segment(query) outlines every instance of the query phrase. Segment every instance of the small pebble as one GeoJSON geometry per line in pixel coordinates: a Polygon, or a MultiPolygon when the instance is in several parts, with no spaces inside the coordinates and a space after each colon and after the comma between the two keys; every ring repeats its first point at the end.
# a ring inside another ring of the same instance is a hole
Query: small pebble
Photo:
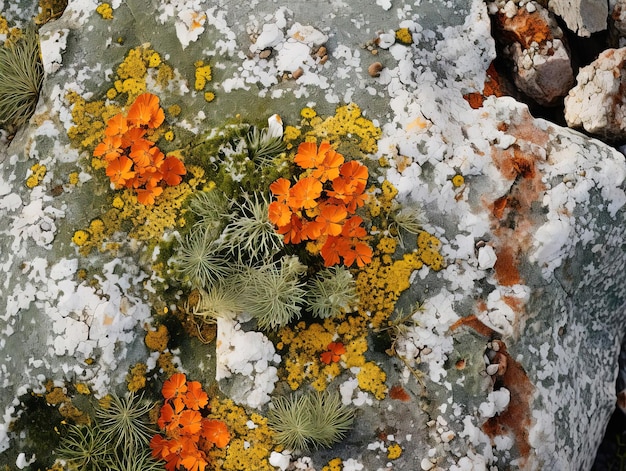
{"type": "Polygon", "coordinates": [[[300,67],[297,68],[292,74],[292,78],[296,80],[303,75],[304,70],[300,67]]]}
{"type": "Polygon", "coordinates": [[[369,66],[368,71],[369,75],[372,77],[379,77],[381,72],[383,68],[383,65],[379,62],[374,62],[369,66]]]}

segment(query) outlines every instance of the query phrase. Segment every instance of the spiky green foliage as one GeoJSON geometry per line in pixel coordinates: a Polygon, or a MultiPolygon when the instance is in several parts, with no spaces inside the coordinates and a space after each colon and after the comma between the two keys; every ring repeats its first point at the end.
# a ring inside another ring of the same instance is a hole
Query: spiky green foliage
{"type": "Polygon", "coordinates": [[[207,290],[199,289],[200,297],[199,302],[190,310],[193,314],[201,318],[206,322],[213,322],[219,318],[225,318],[232,319],[238,314],[244,311],[245,305],[242,301],[241,297],[242,291],[241,279],[237,276],[231,276],[218,283],[207,288],[207,290]]]}
{"type": "Polygon", "coordinates": [[[400,207],[399,204],[390,215],[391,221],[391,227],[393,227],[397,230],[400,241],[404,246],[403,232],[406,232],[410,234],[418,234],[422,229],[422,227],[426,220],[424,213],[419,207],[414,205],[400,207]]]}
{"type": "Polygon", "coordinates": [[[83,426],[72,425],[66,435],[62,437],[59,446],[56,450],[57,458],[67,461],[69,468],[84,471],[98,471],[104,469],[108,453],[108,443],[106,438],[97,427],[83,426]]]}
{"type": "Polygon", "coordinates": [[[304,284],[300,278],[306,269],[296,257],[283,257],[278,262],[261,266],[257,268],[248,268],[242,275],[242,285],[245,289],[241,299],[245,304],[247,312],[256,318],[259,327],[263,330],[274,330],[286,325],[292,320],[300,317],[305,295],[304,284]]]}
{"type": "Polygon", "coordinates": [[[352,307],[357,302],[356,285],[354,280],[349,270],[342,266],[323,269],[317,276],[310,281],[306,299],[313,315],[323,319],[335,316],[343,312],[349,312],[352,307]]]}
{"type": "Polygon", "coordinates": [[[0,47],[0,124],[17,125],[22,125],[28,120],[35,110],[44,74],[41,58],[38,36],[35,27],[30,27],[25,30],[22,38],[15,45],[0,47]]]}
{"type": "Polygon", "coordinates": [[[186,282],[195,288],[204,288],[220,281],[231,273],[230,262],[221,254],[219,245],[208,229],[200,227],[193,229],[180,245],[174,258],[173,263],[182,280],[186,282]]]}
{"type": "Polygon", "coordinates": [[[221,244],[227,250],[241,263],[251,264],[256,261],[268,260],[284,246],[283,237],[277,233],[269,218],[269,202],[265,195],[256,194],[252,196],[245,194],[241,197],[241,202],[237,201],[233,202],[232,207],[236,214],[222,232],[221,244]]]}
{"type": "Polygon", "coordinates": [[[128,397],[120,397],[112,394],[109,408],[97,407],[95,414],[101,431],[121,454],[129,456],[146,447],[152,437],[157,431],[150,425],[148,415],[154,404],[148,401],[144,401],[142,397],[137,397],[132,391],[128,397]]]}
{"type": "Polygon", "coordinates": [[[282,137],[272,136],[267,128],[260,130],[252,125],[244,137],[248,153],[249,158],[253,161],[265,164],[269,163],[275,157],[286,149],[286,145],[283,141],[282,137]]]}
{"type": "Polygon", "coordinates": [[[342,404],[340,395],[327,390],[321,393],[317,392],[310,392],[302,394],[293,394],[288,397],[275,398],[272,402],[272,407],[268,414],[268,425],[275,433],[276,441],[291,450],[298,452],[323,447],[328,448],[342,439],[350,428],[354,418],[354,410],[342,404]]]}
{"type": "Polygon", "coordinates": [[[134,454],[121,458],[117,457],[107,461],[107,471],[162,471],[164,466],[162,461],[156,461],[152,456],[149,448],[145,448],[134,454]]]}
{"type": "Polygon", "coordinates": [[[228,219],[229,219],[229,203],[224,193],[216,189],[208,191],[202,191],[194,193],[189,202],[189,208],[195,215],[197,220],[196,224],[206,229],[212,234],[219,235],[228,219]]]}

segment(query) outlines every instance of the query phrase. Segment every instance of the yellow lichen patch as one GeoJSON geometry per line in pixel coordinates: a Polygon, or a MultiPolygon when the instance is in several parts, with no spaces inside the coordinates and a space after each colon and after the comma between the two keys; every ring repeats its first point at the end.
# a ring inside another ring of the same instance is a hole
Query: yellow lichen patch
{"type": "Polygon", "coordinates": [[[455,187],[459,187],[463,185],[464,183],[464,179],[463,175],[457,174],[452,179],[452,183],[455,187]]]}
{"type": "Polygon", "coordinates": [[[401,28],[397,30],[395,34],[396,40],[403,44],[408,45],[412,43],[413,41],[411,33],[408,28],[401,28]]]}
{"type": "Polygon", "coordinates": [[[162,371],[164,377],[168,377],[177,372],[177,367],[173,362],[174,358],[172,352],[165,352],[160,354],[157,360],[157,364],[162,371]]]}
{"type": "Polygon", "coordinates": [[[30,169],[30,174],[26,181],[26,186],[31,189],[39,185],[45,176],[47,171],[46,166],[37,163],[33,165],[30,169]]]}
{"type": "Polygon", "coordinates": [[[165,132],[163,136],[166,141],[171,142],[174,138],[174,134],[171,130],[166,132],[165,132]]]}
{"type": "Polygon", "coordinates": [[[68,177],[68,183],[71,185],[77,185],[79,182],[79,173],[77,172],[71,172],[68,177]]]}
{"type": "Polygon", "coordinates": [[[394,199],[398,193],[397,189],[388,180],[384,180],[380,187],[380,192],[373,198],[369,198],[368,203],[368,211],[372,217],[376,217],[382,214],[386,217],[390,212],[394,203],[394,199]]]}
{"type": "Polygon", "coordinates": [[[230,399],[220,400],[214,397],[210,402],[211,416],[223,421],[227,424],[231,437],[228,447],[223,448],[213,447],[206,454],[212,470],[219,471],[274,471],[274,467],[270,465],[268,460],[271,452],[274,448],[273,433],[268,427],[266,418],[256,413],[248,414],[244,408],[237,405],[230,399]]]}
{"type": "Polygon", "coordinates": [[[195,69],[195,79],[194,88],[198,91],[203,90],[207,83],[207,82],[211,81],[212,75],[212,71],[210,65],[205,65],[203,61],[199,60],[194,63],[195,69]]]}
{"type": "MultiPolygon", "coordinates": [[[[42,25],[50,21],[59,17],[63,12],[67,6],[68,0],[39,0],[39,12],[34,20],[37,25],[42,25]]],[[[0,33],[4,33],[1,28],[0,29],[0,33]]]]}
{"type": "Polygon", "coordinates": [[[327,375],[331,373],[321,361],[319,357],[327,348],[328,344],[334,341],[334,335],[333,330],[329,330],[327,326],[315,323],[308,325],[300,321],[295,327],[283,327],[279,332],[279,340],[287,350],[283,355],[284,367],[286,375],[285,380],[294,391],[305,381],[314,381],[316,389],[321,390],[325,389],[327,375]]]}
{"type": "Polygon", "coordinates": [[[106,20],[110,20],[113,19],[113,10],[110,4],[108,3],[100,3],[96,9],[96,11],[102,18],[106,20]]]}
{"type": "Polygon", "coordinates": [[[121,111],[121,108],[112,104],[106,104],[99,100],[88,102],[75,92],[69,92],[66,96],[66,100],[72,107],[72,118],[74,125],[69,129],[68,134],[69,138],[77,142],[82,147],[91,149],[104,137],[105,122],[110,118],[121,111]]]}
{"type": "Polygon", "coordinates": [[[156,331],[149,331],[146,333],[145,340],[146,345],[150,350],[154,351],[163,352],[167,347],[169,340],[169,333],[167,327],[161,323],[156,331]]]}
{"type": "Polygon", "coordinates": [[[199,166],[188,165],[187,170],[191,178],[173,187],[166,187],[163,192],[156,200],[154,205],[148,206],[139,203],[135,194],[132,190],[126,189],[116,194],[111,203],[111,208],[102,215],[99,220],[103,223],[83,230],[79,242],[73,241],[80,247],[79,254],[88,255],[94,248],[103,252],[117,250],[118,244],[106,244],[105,241],[124,227],[129,227],[129,237],[144,242],[151,242],[160,241],[165,230],[174,228],[181,225],[185,219],[181,217],[183,203],[192,192],[205,184],[204,170],[199,166]]]}
{"type": "Polygon", "coordinates": [[[373,362],[370,361],[365,363],[357,374],[357,378],[360,389],[372,393],[376,399],[380,400],[384,399],[387,391],[387,386],[385,385],[386,377],[386,373],[377,365],[373,362]]]}
{"type": "Polygon", "coordinates": [[[156,52],[152,52],[148,57],[147,59],[148,63],[148,67],[152,68],[156,68],[156,67],[160,66],[162,61],[160,55],[156,52]]]}
{"type": "Polygon", "coordinates": [[[341,458],[333,458],[322,469],[322,471],[342,471],[343,467],[343,463],[341,458]]]}
{"type": "Polygon", "coordinates": [[[126,377],[127,385],[128,390],[132,392],[136,392],[142,389],[146,386],[146,381],[147,365],[143,363],[138,363],[130,368],[129,372],[126,377]]]}
{"type": "Polygon", "coordinates": [[[356,104],[352,103],[337,108],[335,115],[323,120],[316,117],[311,119],[310,124],[314,128],[310,131],[305,136],[310,139],[324,139],[334,142],[342,142],[357,138],[359,139],[358,146],[359,150],[365,153],[371,154],[377,152],[377,141],[381,136],[381,129],[374,125],[372,121],[362,116],[361,110],[356,104]]]}
{"type": "Polygon", "coordinates": [[[437,271],[443,268],[443,257],[439,252],[441,245],[441,243],[439,239],[425,231],[420,231],[417,240],[417,250],[416,254],[423,263],[432,269],[437,271]]]}
{"type": "Polygon", "coordinates": [[[169,114],[174,117],[179,116],[182,110],[181,108],[178,104],[174,104],[170,106],[167,109],[168,114],[169,114]]]}
{"type": "Polygon", "coordinates": [[[89,233],[83,230],[76,230],[72,238],[72,242],[78,246],[80,247],[84,245],[89,239],[89,233]]]}
{"type": "Polygon", "coordinates": [[[387,451],[387,458],[391,460],[398,459],[401,455],[403,450],[402,449],[400,445],[396,443],[392,443],[388,448],[387,451]]]}
{"type": "Polygon", "coordinates": [[[77,393],[84,395],[87,395],[91,393],[89,388],[86,384],[82,383],[77,383],[76,385],[76,389],[77,393]]]}
{"type": "Polygon", "coordinates": [[[205,91],[204,96],[205,101],[210,102],[212,102],[215,98],[215,94],[212,92],[206,92],[205,91]]]}
{"type": "Polygon", "coordinates": [[[302,118],[307,119],[311,119],[318,115],[317,114],[315,110],[311,108],[307,107],[306,107],[302,109],[300,115],[301,113],[302,118]]]}

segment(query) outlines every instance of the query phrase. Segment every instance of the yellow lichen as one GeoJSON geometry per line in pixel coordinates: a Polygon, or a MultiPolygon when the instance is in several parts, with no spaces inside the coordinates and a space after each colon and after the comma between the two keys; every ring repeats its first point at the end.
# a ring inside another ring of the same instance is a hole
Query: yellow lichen
{"type": "Polygon", "coordinates": [[[113,10],[110,4],[106,3],[102,3],[96,8],[96,12],[104,19],[108,20],[113,19],[113,10]]]}
{"type": "Polygon", "coordinates": [[[314,118],[317,114],[315,110],[311,108],[307,107],[306,107],[302,109],[300,115],[305,119],[309,119],[314,118]]]}
{"type": "Polygon", "coordinates": [[[411,33],[408,28],[401,28],[397,30],[395,34],[396,40],[406,45],[412,44],[413,40],[411,33]]]}
{"type": "Polygon", "coordinates": [[[207,453],[208,460],[211,464],[211,469],[217,471],[247,471],[251,470],[260,471],[275,471],[274,467],[270,465],[268,460],[271,452],[275,447],[273,439],[273,432],[269,429],[266,418],[256,413],[249,413],[242,407],[237,405],[230,399],[221,400],[214,398],[210,401],[211,415],[225,422],[231,435],[231,439],[228,446],[224,448],[212,447],[207,453]]]}
{"type": "Polygon", "coordinates": [[[112,202],[112,206],[117,209],[119,209],[123,208],[124,204],[124,203],[123,199],[119,196],[115,196],[112,202]]]}
{"type": "Polygon", "coordinates": [[[377,365],[373,362],[370,361],[365,363],[360,369],[357,375],[358,384],[360,389],[372,393],[376,399],[380,400],[384,399],[387,391],[387,386],[385,385],[386,377],[386,373],[377,365]]]}
{"type": "Polygon", "coordinates": [[[79,182],[79,173],[77,172],[71,172],[68,177],[68,183],[71,185],[77,185],[79,182]]]}
{"type": "Polygon", "coordinates": [[[322,469],[322,471],[342,471],[343,467],[343,463],[341,458],[332,458],[322,469]]]}
{"type": "Polygon", "coordinates": [[[132,392],[136,392],[142,389],[146,386],[146,381],[147,365],[143,363],[136,363],[130,370],[126,377],[127,385],[128,390],[132,392]]]}
{"type": "Polygon", "coordinates": [[[334,116],[322,120],[317,117],[311,118],[310,123],[313,129],[305,135],[309,138],[314,140],[325,139],[333,142],[346,143],[356,139],[359,151],[369,154],[377,152],[377,142],[382,134],[380,128],[374,125],[372,121],[362,116],[361,110],[356,104],[352,103],[347,105],[338,107],[334,116]]]}
{"type": "Polygon", "coordinates": [[[211,81],[212,75],[212,71],[210,65],[205,65],[203,61],[196,61],[194,64],[196,68],[195,71],[195,79],[194,88],[198,91],[203,90],[207,82],[211,81]]]}
{"type": "Polygon", "coordinates": [[[156,52],[154,52],[149,55],[148,60],[148,67],[153,68],[155,68],[162,64],[161,63],[161,58],[159,54],[156,52]]]}
{"type": "Polygon", "coordinates": [[[76,230],[72,238],[72,242],[78,246],[80,247],[84,245],[89,239],[89,235],[86,231],[80,230],[76,230]]]}
{"type": "Polygon", "coordinates": [[[168,114],[174,117],[179,116],[182,110],[181,108],[178,104],[174,104],[170,106],[167,109],[168,114]]]}
{"type": "Polygon", "coordinates": [[[166,132],[165,133],[163,136],[165,140],[171,142],[174,138],[174,134],[171,130],[166,132]]]}
{"type": "Polygon", "coordinates": [[[89,386],[83,383],[77,383],[76,385],[76,389],[77,393],[84,395],[86,395],[90,394],[90,391],[89,386]]]}
{"type": "Polygon", "coordinates": [[[162,352],[166,349],[169,341],[169,333],[167,327],[161,323],[156,331],[147,331],[145,338],[145,343],[147,347],[151,350],[155,351],[162,352]]]}
{"type": "Polygon", "coordinates": [[[205,101],[210,102],[212,102],[215,98],[215,94],[212,92],[206,92],[205,91],[204,96],[205,101]]]}
{"type": "Polygon", "coordinates": [[[391,460],[398,459],[401,455],[403,450],[402,449],[400,445],[396,443],[392,443],[388,448],[387,451],[387,458],[391,460]]]}
{"type": "Polygon", "coordinates": [[[42,181],[46,174],[47,170],[46,166],[45,166],[38,163],[33,165],[30,169],[31,174],[26,181],[26,186],[31,189],[39,185],[42,181]]]}
{"type": "Polygon", "coordinates": [[[464,183],[464,179],[463,175],[457,174],[452,179],[452,183],[455,187],[459,187],[463,185],[464,183]]]}
{"type": "Polygon", "coordinates": [[[168,377],[177,372],[177,368],[173,362],[174,358],[172,352],[165,352],[160,354],[157,360],[157,364],[162,371],[164,377],[168,377]]]}

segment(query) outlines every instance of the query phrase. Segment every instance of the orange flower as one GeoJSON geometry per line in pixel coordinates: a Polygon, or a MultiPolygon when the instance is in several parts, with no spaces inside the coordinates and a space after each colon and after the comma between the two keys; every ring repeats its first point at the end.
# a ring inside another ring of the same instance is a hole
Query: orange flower
{"type": "Polygon", "coordinates": [[[163,188],[159,186],[148,186],[144,189],[139,188],[136,190],[137,196],[137,200],[141,203],[145,205],[151,205],[155,203],[155,198],[163,193],[163,188]]]}
{"type": "Polygon", "coordinates": [[[230,441],[230,434],[225,423],[219,420],[213,419],[208,419],[203,421],[202,428],[202,436],[207,440],[220,448],[224,448],[230,441]]]}
{"type": "Polygon", "coordinates": [[[181,412],[180,417],[179,423],[181,428],[181,432],[187,435],[194,435],[200,432],[202,425],[202,417],[199,411],[186,409],[181,412]]]}
{"type": "Polygon", "coordinates": [[[152,451],[152,457],[158,459],[166,459],[171,453],[170,449],[172,444],[171,441],[165,438],[159,434],[155,434],[150,441],[150,447],[152,451]]]}
{"type": "Polygon", "coordinates": [[[344,162],[344,156],[331,149],[329,149],[326,154],[324,159],[318,167],[311,174],[312,177],[317,178],[323,183],[331,179],[331,181],[340,175],[340,167],[344,162]]]}
{"type": "Polygon", "coordinates": [[[322,204],[320,215],[315,219],[322,224],[321,232],[331,236],[336,236],[342,233],[342,224],[348,214],[344,206],[330,204],[322,204]]]}
{"type": "Polygon", "coordinates": [[[284,226],[290,222],[291,218],[292,212],[288,205],[279,201],[274,201],[269,204],[268,213],[269,211],[268,217],[270,221],[274,224],[279,227],[284,226]]]}
{"type": "Polygon", "coordinates": [[[164,120],[164,113],[159,104],[159,99],[157,96],[150,93],[144,93],[139,95],[131,106],[128,112],[128,120],[130,124],[137,127],[146,126],[150,128],[156,128],[162,124],[164,120]]]}
{"type": "Polygon", "coordinates": [[[323,232],[324,224],[323,222],[317,220],[313,221],[303,220],[302,224],[301,235],[302,240],[315,240],[319,239],[323,232]]]}
{"type": "Polygon", "coordinates": [[[355,215],[346,220],[343,225],[341,235],[345,237],[352,237],[361,238],[367,235],[366,230],[360,225],[363,223],[363,219],[359,216],[355,215]]]}
{"type": "Polygon", "coordinates": [[[125,133],[121,136],[122,142],[122,147],[127,148],[132,146],[132,144],[136,143],[141,140],[147,142],[151,145],[154,144],[150,141],[144,140],[143,137],[147,131],[144,128],[131,128],[125,133]]]}
{"type": "Polygon", "coordinates": [[[345,205],[348,212],[353,213],[356,209],[364,204],[367,199],[367,195],[363,193],[366,184],[361,180],[353,180],[340,176],[332,181],[332,190],[327,191],[327,195],[331,197],[331,201],[335,201],[340,202],[345,205]]]}
{"type": "Polygon", "coordinates": [[[131,170],[133,163],[128,157],[122,155],[111,161],[106,168],[106,174],[117,188],[123,187],[127,181],[131,179],[135,176],[135,172],[131,170]]]}
{"type": "Polygon", "coordinates": [[[193,410],[198,410],[206,406],[208,402],[208,395],[202,389],[201,384],[197,381],[192,381],[187,384],[188,388],[187,392],[183,398],[185,405],[189,408],[193,410]]]}
{"type": "Polygon", "coordinates": [[[328,351],[321,354],[320,358],[323,363],[328,364],[332,362],[338,362],[341,358],[342,354],[346,353],[345,346],[340,342],[331,342],[327,347],[328,351]]]}
{"type": "Polygon", "coordinates": [[[329,236],[320,251],[326,267],[332,266],[340,263],[340,257],[350,249],[349,242],[345,238],[338,236],[329,236]]]}
{"type": "Polygon", "coordinates": [[[299,145],[297,154],[294,158],[295,163],[302,168],[315,168],[321,165],[325,158],[326,154],[331,148],[330,143],[324,140],[320,145],[318,150],[316,143],[312,142],[304,142],[299,145]]]}
{"type": "Polygon", "coordinates": [[[286,178],[280,178],[275,181],[269,186],[271,192],[276,198],[278,202],[283,203],[287,203],[289,197],[289,193],[291,184],[286,178]]]}
{"type": "Polygon", "coordinates": [[[299,243],[303,240],[301,232],[303,225],[302,220],[294,213],[291,214],[291,219],[289,223],[279,227],[277,230],[278,234],[284,235],[284,243],[290,243],[295,244],[299,243]]]}
{"type": "Polygon", "coordinates": [[[104,156],[107,161],[113,160],[122,154],[122,139],[118,136],[108,136],[103,139],[101,143],[96,146],[93,153],[94,157],[104,156]]]}
{"type": "Polygon", "coordinates": [[[208,463],[200,453],[201,452],[197,452],[192,454],[186,453],[178,462],[178,466],[183,466],[186,470],[191,471],[204,471],[208,463]]]}
{"type": "Polygon", "coordinates": [[[138,167],[145,167],[149,166],[152,160],[152,155],[149,150],[152,149],[154,144],[150,141],[143,139],[137,141],[132,143],[130,148],[130,152],[129,156],[138,167]]]}
{"type": "Polygon", "coordinates": [[[162,394],[165,399],[171,399],[183,394],[187,392],[188,387],[186,383],[186,375],[182,373],[174,373],[169,379],[164,382],[162,389],[162,394]]]}
{"type": "Polygon", "coordinates": [[[353,247],[346,251],[344,255],[344,264],[349,267],[356,261],[358,267],[362,267],[370,262],[373,254],[372,250],[369,245],[364,242],[356,241],[353,247]]]}
{"type": "Polygon", "coordinates": [[[367,167],[359,162],[352,160],[341,165],[340,170],[340,174],[345,180],[361,184],[366,185],[368,177],[368,171],[367,167]]]}
{"type": "Polygon", "coordinates": [[[107,126],[105,130],[105,136],[121,136],[128,131],[129,128],[127,119],[121,112],[107,121],[107,126]]]}
{"type": "Polygon", "coordinates": [[[173,156],[168,156],[163,162],[159,169],[163,175],[163,178],[167,184],[171,186],[175,186],[179,184],[182,180],[182,175],[186,175],[186,170],[184,164],[177,158],[173,156]]]}
{"type": "Polygon", "coordinates": [[[289,203],[290,207],[295,210],[311,208],[315,207],[319,203],[315,200],[321,195],[322,189],[322,183],[314,177],[306,177],[299,180],[290,190],[289,195],[290,193],[289,203]]]}
{"type": "Polygon", "coordinates": [[[178,428],[180,419],[179,412],[176,412],[174,408],[170,403],[166,403],[161,407],[157,423],[160,429],[164,429],[173,430],[178,428]]]}

